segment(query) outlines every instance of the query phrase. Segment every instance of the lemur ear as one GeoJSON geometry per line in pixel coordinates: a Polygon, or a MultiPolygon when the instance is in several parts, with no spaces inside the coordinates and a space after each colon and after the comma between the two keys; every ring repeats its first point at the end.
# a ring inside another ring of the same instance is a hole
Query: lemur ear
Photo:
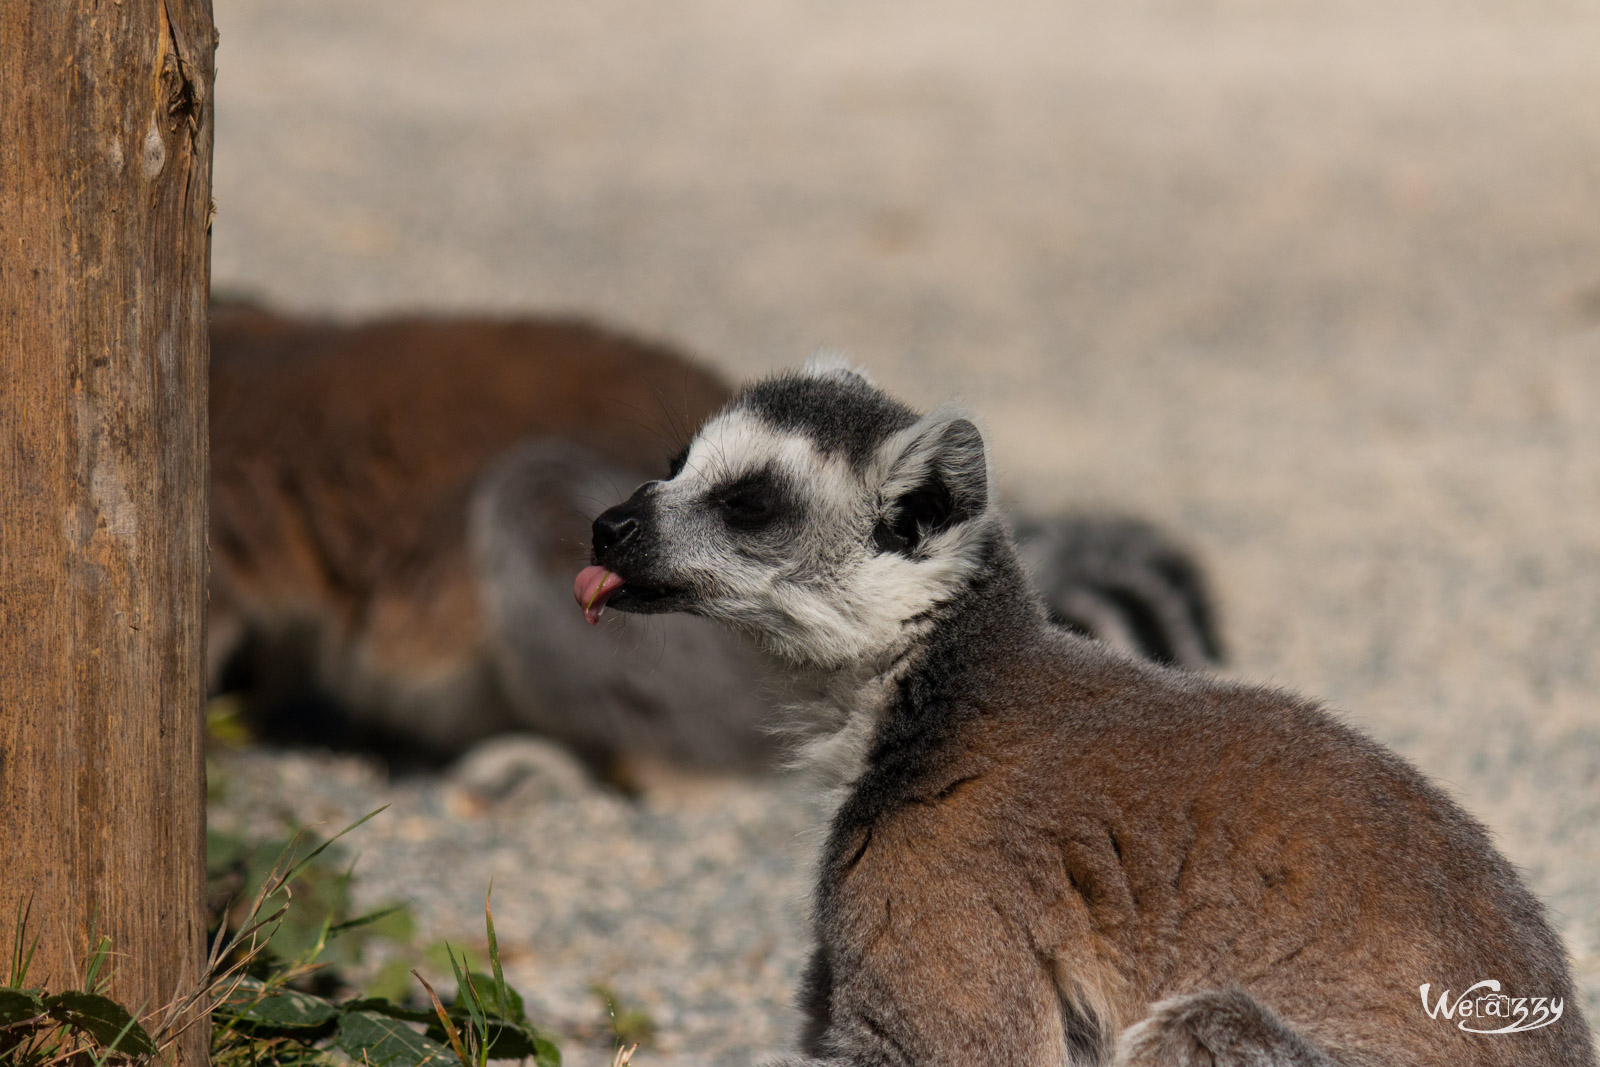
{"type": "Polygon", "coordinates": [[[891,439],[884,451],[890,463],[881,493],[882,511],[872,537],[879,550],[911,554],[927,537],[940,533],[981,514],[988,506],[988,479],[987,458],[982,434],[972,421],[950,411],[936,411],[891,439]]]}

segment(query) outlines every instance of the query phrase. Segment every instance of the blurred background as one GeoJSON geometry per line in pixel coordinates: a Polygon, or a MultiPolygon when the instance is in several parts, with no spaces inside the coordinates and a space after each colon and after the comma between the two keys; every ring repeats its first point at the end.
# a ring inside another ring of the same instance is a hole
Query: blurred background
{"type": "MultiPolygon", "coordinates": [[[[292,311],[354,317],[399,311],[577,312],[679,346],[734,379],[796,363],[820,345],[846,350],[890,390],[924,406],[957,394],[985,417],[1006,496],[1034,508],[1093,508],[1154,518],[1196,549],[1211,575],[1235,674],[1317,694],[1433,774],[1486,823],[1555,911],[1594,1013],[1600,986],[1600,219],[1600,7],[1580,2],[1149,0],[976,0],[527,4],[510,0],[219,0],[213,288],[292,311]]],[[[315,821],[396,802],[358,841],[366,893],[411,898],[420,924],[445,937],[480,925],[482,894],[493,872],[501,944],[536,1010],[569,1037],[568,1063],[609,1061],[594,988],[613,990],[650,1021],[656,1044],[637,1064],[734,1062],[788,1040],[790,993],[802,953],[805,829],[817,812],[794,784],[687,781],[628,800],[571,783],[520,805],[483,807],[448,779],[393,781],[359,758],[297,753],[243,760],[231,804],[315,821]]]]}

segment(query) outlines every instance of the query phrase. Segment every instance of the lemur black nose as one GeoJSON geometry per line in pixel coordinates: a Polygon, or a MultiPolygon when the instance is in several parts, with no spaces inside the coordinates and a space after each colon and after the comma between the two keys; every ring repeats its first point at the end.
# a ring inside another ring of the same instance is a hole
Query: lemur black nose
{"type": "Polygon", "coordinates": [[[626,542],[636,534],[639,528],[639,521],[626,510],[628,504],[622,504],[607,510],[594,520],[592,528],[592,541],[595,554],[603,553],[626,542]]]}

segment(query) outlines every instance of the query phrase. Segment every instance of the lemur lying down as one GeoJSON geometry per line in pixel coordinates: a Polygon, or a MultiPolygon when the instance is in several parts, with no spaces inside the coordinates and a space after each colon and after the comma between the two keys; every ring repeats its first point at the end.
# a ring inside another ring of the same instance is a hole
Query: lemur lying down
{"type": "MultiPolygon", "coordinates": [[[[782,741],[763,729],[773,710],[748,642],[702,620],[678,617],[616,626],[599,641],[562,607],[572,572],[586,558],[589,516],[624,488],[665,470],[670,456],[731,394],[716,376],[667,348],[574,321],[407,317],[350,325],[294,318],[237,305],[214,308],[212,328],[212,577],[209,619],[212,689],[242,692],[256,727],[268,736],[386,746],[415,756],[445,758],[492,733],[522,728],[560,739],[600,769],[637,755],[691,766],[749,771],[771,767],[782,741]]],[[[1194,564],[1147,525],[1091,518],[1035,520],[1038,578],[1064,623],[1170,660],[1199,665],[1219,656],[1208,599],[1194,564]]]]}
{"type": "Polygon", "coordinates": [[[592,523],[593,564],[580,570],[573,592],[591,623],[607,606],[633,613],[687,612],[751,636],[836,722],[813,751],[840,776],[842,798],[822,855],[814,908],[817,945],[801,995],[808,1020],[793,1067],[1037,1067],[1041,1065],[1436,1065],[1579,1066],[1596,1062],[1562,948],[1534,899],[1476,822],[1407,763],[1302,697],[1151,664],[1050,625],[994,502],[985,441],[974,423],[954,409],[919,416],[846,368],[816,365],[750,386],[707,422],[664,480],[647,482],[592,523]],[[1439,991],[1489,990],[1504,994],[1505,1012],[1464,1023],[1437,1014],[1439,991]],[[1481,1033],[1520,1023],[1521,1033],[1481,1033]]]}

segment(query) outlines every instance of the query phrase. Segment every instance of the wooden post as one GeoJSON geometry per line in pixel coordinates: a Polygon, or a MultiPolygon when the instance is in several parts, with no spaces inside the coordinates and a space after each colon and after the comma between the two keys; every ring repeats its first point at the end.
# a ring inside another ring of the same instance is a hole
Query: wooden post
{"type": "MultiPolygon", "coordinates": [[[[10,0],[0,5],[0,945],[9,953],[17,901],[31,893],[39,949],[27,984],[61,988],[82,972],[92,924],[113,940],[113,996],[130,1008],[158,1009],[200,980],[203,951],[204,825],[203,692],[207,463],[207,316],[214,34],[209,0],[10,0]]],[[[194,1025],[176,1050],[176,1064],[206,1063],[206,1027],[194,1025]]]]}

